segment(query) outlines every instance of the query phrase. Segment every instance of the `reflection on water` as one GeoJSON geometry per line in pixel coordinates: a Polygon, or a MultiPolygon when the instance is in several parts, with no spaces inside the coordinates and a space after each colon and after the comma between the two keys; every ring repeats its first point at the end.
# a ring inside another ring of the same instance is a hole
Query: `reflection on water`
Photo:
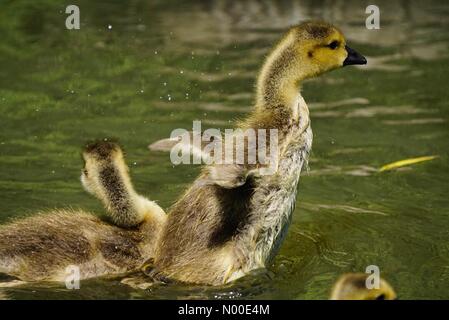
{"type": "Polygon", "coordinates": [[[361,1],[194,1],[189,4],[179,1],[78,1],[81,12],[81,31],[65,30],[65,2],[42,0],[33,2],[1,2],[0,7],[0,108],[1,112],[0,161],[1,222],[47,208],[74,206],[102,214],[102,207],[83,191],[78,180],[80,167],[79,146],[90,138],[119,137],[127,152],[132,175],[138,190],[168,207],[197,174],[198,167],[173,167],[166,153],[148,152],[146,145],[169,135],[174,128],[191,128],[192,120],[201,119],[205,126],[227,128],[247,113],[251,105],[255,77],[265,55],[286,27],[303,19],[319,18],[331,21],[343,30],[351,44],[368,57],[369,65],[359,68],[346,68],[305,83],[303,93],[310,106],[314,135],[314,147],[309,171],[303,175],[292,226],[284,246],[270,270],[262,270],[231,285],[217,288],[175,285],[153,285],[144,290],[133,288],[116,279],[94,279],[82,282],[80,291],[68,291],[60,284],[40,283],[1,289],[0,298],[125,298],[148,299],[156,298],[219,299],[252,298],[281,299],[322,299],[327,297],[332,283],[342,272],[363,271],[367,265],[376,264],[402,298],[449,298],[445,284],[449,279],[449,201],[447,197],[449,131],[448,126],[448,21],[449,5],[444,1],[415,2],[409,1],[375,1],[381,11],[381,30],[365,30],[365,3],[361,1]],[[379,174],[377,168],[392,161],[431,154],[440,155],[437,160],[379,174]]]}

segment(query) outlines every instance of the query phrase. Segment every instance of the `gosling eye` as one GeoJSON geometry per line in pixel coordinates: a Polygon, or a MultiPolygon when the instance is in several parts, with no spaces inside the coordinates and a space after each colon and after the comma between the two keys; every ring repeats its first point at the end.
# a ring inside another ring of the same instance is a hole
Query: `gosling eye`
{"type": "Polygon", "coordinates": [[[333,50],[337,48],[338,48],[339,44],[340,43],[336,40],[334,41],[332,41],[328,46],[329,48],[333,50]]]}

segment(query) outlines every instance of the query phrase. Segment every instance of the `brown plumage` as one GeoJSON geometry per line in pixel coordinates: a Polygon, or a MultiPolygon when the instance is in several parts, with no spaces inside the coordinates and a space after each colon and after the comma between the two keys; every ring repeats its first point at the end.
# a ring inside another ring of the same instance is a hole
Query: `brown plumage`
{"type": "Polygon", "coordinates": [[[63,281],[67,275],[64,270],[70,265],[76,265],[80,267],[82,278],[87,278],[101,274],[120,273],[135,269],[141,265],[154,250],[154,238],[156,234],[151,225],[143,224],[138,227],[130,229],[124,229],[107,223],[92,215],[73,210],[57,210],[59,211],[45,214],[38,214],[29,218],[16,221],[0,227],[0,271],[17,276],[21,279],[29,281],[42,280],[50,280],[63,281]],[[152,242],[152,246],[146,245],[152,242]]]}

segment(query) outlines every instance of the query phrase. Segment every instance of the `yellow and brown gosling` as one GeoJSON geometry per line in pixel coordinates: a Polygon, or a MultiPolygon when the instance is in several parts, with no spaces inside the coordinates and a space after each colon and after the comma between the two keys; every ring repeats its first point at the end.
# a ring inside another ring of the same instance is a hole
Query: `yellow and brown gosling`
{"type": "Polygon", "coordinates": [[[379,289],[373,288],[369,289],[366,284],[369,274],[363,273],[349,273],[341,276],[333,286],[330,298],[332,300],[395,300],[397,297],[395,292],[390,284],[385,280],[381,278],[379,282],[379,289]]]}
{"type": "Polygon", "coordinates": [[[109,223],[100,219],[92,214],[78,210],[57,210],[46,213],[40,213],[25,219],[21,219],[0,227],[0,272],[12,275],[26,281],[44,280],[49,281],[64,281],[68,275],[66,268],[71,265],[79,266],[82,279],[108,274],[122,273],[137,269],[146,261],[154,255],[155,246],[166,219],[164,211],[153,202],[142,197],[135,192],[128,175],[128,169],[124,161],[122,152],[117,144],[105,141],[88,144],[83,153],[85,166],[82,172],[82,183],[86,189],[97,197],[105,204],[106,210],[114,223],[109,223]]]}
{"type": "Polygon", "coordinates": [[[276,254],[286,234],[296,202],[297,188],[301,170],[307,161],[312,146],[312,135],[308,108],[300,92],[301,81],[349,64],[366,64],[366,59],[348,46],[342,32],[326,22],[307,22],[291,28],[282,38],[268,56],[258,77],[255,106],[247,118],[238,125],[243,129],[277,129],[279,138],[278,151],[278,161],[275,173],[271,175],[261,175],[259,171],[264,168],[253,165],[232,165],[214,164],[206,166],[200,176],[170,210],[167,223],[157,248],[154,264],[154,269],[166,277],[187,282],[204,283],[216,285],[231,281],[259,268],[265,268],[276,254]]]}
{"type": "Polygon", "coordinates": [[[279,139],[275,172],[270,175],[260,174],[264,166],[253,165],[213,164],[206,166],[198,178],[173,206],[165,219],[162,209],[138,195],[133,190],[120,149],[117,145],[104,142],[88,147],[85,152],[86,170],[82,179],[87,190],[102,200],[114,224],[104,222],[88,214],[76,212],[54,212],[17,221],[0,228],[0,271],[28,280],[59,279],[68,264],[82,265],[82,277],[88,277],[121,272],[136,268],[146,260],[152,260],[152,276],[185,282],[217,285],[229,282],[257,269],[266,267],[277,252],[285,236],[292,217],[301,170],[307,161],[312,146],[312,135],[308,108],[300,93],[301,81],[349,64],[366,64],[365,58],[347,46],[343,34],[332,25],[322,22],[306,22],[291,28],[269,54],[258,77],[255,106],[247,118],[238,125],[243,129],[277,129],[279,139]]]}

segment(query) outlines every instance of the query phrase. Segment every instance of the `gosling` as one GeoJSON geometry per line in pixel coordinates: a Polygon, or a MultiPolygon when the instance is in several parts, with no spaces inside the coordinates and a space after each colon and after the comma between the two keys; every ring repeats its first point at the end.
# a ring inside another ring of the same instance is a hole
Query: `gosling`
{"type": "Polygon", "coordinates": [[[293,213],[301,170],[308,160],[313,140],[308,108],[299,91],[302,81],[343,66],[354,64],[366,64],[366,59],[348,46],[342,33],[332,25],[322,22],[306,22],[290,29],[268,56],[258,76],[255,107],[246,120],[238,125],[243,129],[278,129],[278,141],[276,171],[270,175],[260,174],[264,167],[256,165],[211,164],[205,167],[198,178],[173,206],[167,215],[154,203],[137,194],[131,184],[121,150],[116,144],[98,143],[88,147],[84,153],[85,167],[82,180],[85,188],[103,202],[112,219],[112,225],[85,213],[60,211],[21,220],[0,228],[0,271],[27,280],[61,280],[65,275],[64,270],[70,263],[80,266],[82,278],[125,272],[139,267],[146,261],[151,261],[150,266],[145,268],[154,279],[169,279],[183,282],[216,285],[227,283],[270,264],[285,237],[293,213]]]}
{"type": "Polygon", "coordinates": [[[88,144],[83,153],[85,165],[82,171],[81,181],[85,189],[103,202],[112,223],[101,220],[92,214],[77,210],[57,210],[49,213],[41,214],[0,226],[0,273],[6,273],[25,281],[64,281],[69,274],[65,269],[69,266],[79,266],[81,280],[88,278],[109,274],[117,274],[135,270],[154,254],[156,244],[166,219],[166,214],[157,204],[136,193],[131,183],[122,152],[117,144],[105,141],[88,144]]]}
{"type": "Polygon", "coordinates": [[[330,298],[332,300],[393,300],[397,299],[397,295],[391,285],[384,279],[380,278],[378,288],[373,288],[369,289],[366,284],[369,275],[365,273],[349,273],[341,276],[333,286],[330,298]]]}
{"type": "Polygon", "coordinates": [[[153,274],[181,281],[217,285],[233,281],[256,269],[263,268],[270,264],[285,237],[295,206],[298,183],[301,171],[308,159],[312,144],[312,134],[308,108],[299,90],[302,81],[343,66],[355,64],[366,64],[366,58],[347,46],[343,33],[332,25],[322,22],[306,22],[290,29],[269,54],[258,76],[255,107],[248,117],[238,126],[242,129],[278,129],[278,160],[275,173],[271,175],[260,174],[263,166],[214,164],[206,166],[198,178],[170,210],[165,228],[158,244],[152,270],[153,274]]]}

